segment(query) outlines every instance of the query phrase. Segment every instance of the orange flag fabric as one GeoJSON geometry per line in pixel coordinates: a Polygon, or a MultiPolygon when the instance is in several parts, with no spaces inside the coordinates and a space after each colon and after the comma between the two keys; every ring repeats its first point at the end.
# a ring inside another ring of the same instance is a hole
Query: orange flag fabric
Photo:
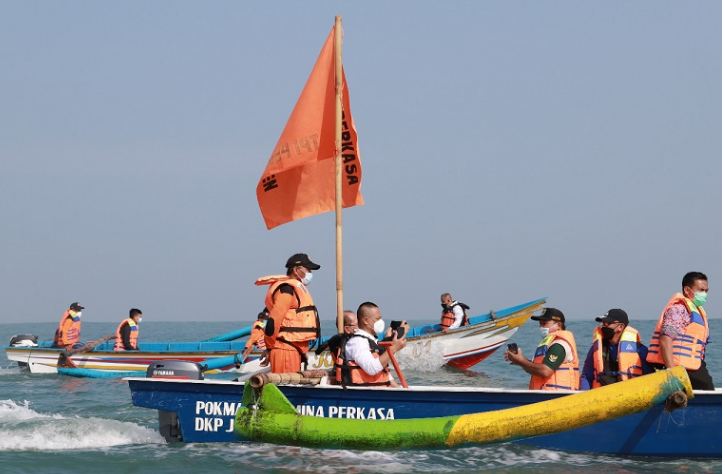
{"type": "MultiPolygon", "coordinates": [[[[257,186],[256,191],[259,205],[267,228],[271,229],[282,224],[335,209],[335,90],[334,27],[324,45],[302,92],[277,143],[257,186]]],[[[360,189],[362,174],[358,145],[358,139],[350,107],[347,82],[343,70],[342,85],[342,186],[343,208],[364,204],[360,189]]]]}

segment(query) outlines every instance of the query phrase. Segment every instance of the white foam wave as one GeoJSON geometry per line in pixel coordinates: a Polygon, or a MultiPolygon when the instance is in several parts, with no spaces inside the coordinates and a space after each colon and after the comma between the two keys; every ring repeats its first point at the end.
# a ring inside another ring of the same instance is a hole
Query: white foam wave
{"type": "Polygon", "coordinates": [[[433,372],[439,370],[444,366],[446,362],[443,356],[444,349],[443,344],[433,339],[423,340],[409,343],[404,349],[395,354],[403,370],[413,370],[423,372],[433,372]]]}
{"type": "Polygon", "coordinates": [[[0,367],[0,376],[11,375],[17,375],[22,373],[20,367],[16,366],[14,367],[0,367]]]}
{"type": "Polygon", "coordinates": [[[57,414],[42,414],[31,409],[27,400],[19,404],[11,400],[0,400],[0,451],[21,450],[39,450],[101,449],[113,446],[133,444],[164,443],[164,439],[154,430],[129,422],[93,417],[67,417],[57,414]]]}

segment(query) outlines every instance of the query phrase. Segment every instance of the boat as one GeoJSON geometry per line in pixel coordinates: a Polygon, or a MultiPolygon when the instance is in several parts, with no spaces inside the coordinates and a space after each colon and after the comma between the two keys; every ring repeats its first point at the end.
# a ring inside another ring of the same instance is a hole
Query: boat
{"type": "MultiPolygon", "coordinates": [[[[669,413],[661,403],[637,413],[560,433],[513,441],[518,444],[548,449],[618,455],[641,456],[720,458],[722,454],[722,388],[712,391],[694,390],[694,398],[688,401],[687,407],[669,413]]],[[[582,392],[570,391],[541,391],[489,388],[414,386],[408,388],[342,387],[335,385],[278,385],[279,389],[301,415],[342,419],[393,420],[453,416],[515,408],[555,399],[582,392]]],[[[225,380],[174,380],[159,378],[127,378],[134,406],[158,410],[159,431],[169,442],[232,442],[240,440],[234,429],[235,413],[243,406],[244,382],[225,380]]],[[[622,384],[613,384],[615,392],[622,384]]]]}
{"type": "Polygon", "coordinates": [[[289,445],[343,449],[371,449],[386,450],[453,447],[459,445],[486,444],[540,436],[574,430],[642,411],[667,401],[670,396],[676,397],[681,405],[694,395],[685,367],[676,367],[593,390],[575,393],[558,398],[512,408],[460,415],[387,420],[326,418],[300,414],[274,384],[266,384],[258,391],[253,389],[250,381],[246,384],[241,406],[235,415],[234,432],[240,439],[289,445]]]}
{"type": "MultiPolygon", "coordinates": [[[[180,360],[199,363],[221,371],[235,370],[242,373],[256,373],[259,369],[259,353],[253,353],[245,361],[239,360],[238,356],[244,349],[244,342],[222,340],[240,334],[235,332],[231,335],[200,342],[140,342],[138,351],[113,351],[113,340],[97,345],[91,352],[82,352],[72,355],[73,367],[61,368],[60,374],[82,377],[126,377],[145,373],[149,365],[159,361],[180,360]],[[244,363],[241,368],[236,370],[236,365],[244,363]]],[[[468,368],[483,360],[504,344],[546,301],[542,298],[470,318],[470,324],[444,333],[438,324],[429,324],[411,328],[408,334],[408,345],[401,353],[403,358],[434,353],[437,360],[459,368],[468,368]]],[[[59,359],[65,350],[52,347],[52,341],[43,341],[31,344],[30,336],[14,336],[9,346],[5,348],[7,358],[34,373],[59,373],[59,359]]],[[[311,350],[308,354],[309,368],[320,369],[333,368],[333,361],[329,351],[318,354],[311,350]]]]}

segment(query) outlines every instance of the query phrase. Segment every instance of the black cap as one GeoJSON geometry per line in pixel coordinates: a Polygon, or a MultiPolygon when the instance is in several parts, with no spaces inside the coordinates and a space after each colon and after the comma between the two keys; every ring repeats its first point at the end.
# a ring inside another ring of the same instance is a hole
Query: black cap
{"type": "Polygon", "coordinates": [[[559,310],[555,308],[544,308],[544,312],[540,315],[531,317],[532,320],[541,321],[546,321],[551,320],[561,322],[565,322],[565,317],[563,313],[559,310]]]}
{"type": "Polygon", "coordinates": [[[78,303],[79,302],[73,302],[69,307],[70,310],[79,311],[84,309],[85,308],[78,303]]]}
{"type": "Polygon", "coordinates": [[[310,270],[317,270],[321,268],[320,265],[315,263],[310,260],[307,254],[299,253],[292,256],[288,259],[286,264],[286,268],[291,268],[297,266],[302,266],[310,270]]]}
{"type": "Polygon", "coordinates": [[[610,309],[606,314],[600,317],[596,317],[595,321],[602,323],[609,323],[618,322],[623,323],[627,326],[629,324],[628,315],[624,310],[620,309],[610,309]]]}

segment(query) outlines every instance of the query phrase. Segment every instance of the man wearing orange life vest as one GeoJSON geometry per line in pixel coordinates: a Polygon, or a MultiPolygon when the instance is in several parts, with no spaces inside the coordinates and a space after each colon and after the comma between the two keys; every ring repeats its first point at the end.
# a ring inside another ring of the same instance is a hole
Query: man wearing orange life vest
{"type": "Polygon", "coordinates": [[[81,318],[83,307],[77,302],[73,302],[61,317],[58,328],[55,333],[53,345],[55,347],[63,348],[67,350],[80,345],[81,318]]]}
{"type": "Polygon", "coordinates": [[[583,365],[579,389],[584,390],[614,383],[653,372],[653,370],[646,361],[647,353],[647,347],[640,342],[640,335],[634,327],[630,326],[627,313],[621,309],[611,309],[603,316],[594,319],[602,325],[593,331],[593,342],[583,365]]]}
{"type": "Polygon", "coordinates": [[[269,319],[266,325],[264,341],[271,366],[272,373],[300,372],[302,363],[306,361],[306,356],[311,341],[319,338],[320,332],[319,317],[311,295],[307,288],[312,279],[312,271],[320,269],[320,265],[312,262],[306,254],[300,253],[290,257],[286,264],[287,274],[262,277],[255,282],[256,286],[269,285],[265,298],[265,306],[269,312],[269,319]]]}
{"type": "MultiPolygon", "coordinates": [[[[265,352],[266,350],[266,346],[264,341],[266,324],[270,315],[265,307],[258,315],[257,319],[252,328],[249,338],[246,343],[241,359],[244,362],[255,347],[259,350],[265,352]]],[[[263,360],[263,364],[266,365],[266,364],[263,360]]]]}
{"type": "Polygon", "coordinates": [[[139,325],[142,320],[143,315],[141,310],[133,307],[129,312],[129,317],[121,322],[118,326],[115,333],[115,340],[114,351],[119,351],[138,350],[139,325]]]}
{"type": "Polygon", "coordinates": [[[531,375],[529,390],[559,390],[563,389],[574,390],[579,390],[579,364],[576,345],[573,334],[566,330],[564,313],[555,308],[546,308],[541,316],[532,316],[532,320],[539,321],[539,325],[543,338],[536,349],[534,358],[531,362],[522,354],[519,348],[515,352],[508,350],[504,355],[504,359],[514,365],[518,365],[531,375]]]}
{"type": "Polygon", "coordinates": [[[443,309],[441,316],[441,328],[444,332],[450,329],[454,329],[466,324],[467,324],[466,310],[470,309],[468,306],[453,299],[451,293],[443,293],[441,296],[441,305],[443,309]]]}
{"type": "Polygon", "coordinates": [[[397,332],[393,334],[392,345],[385,350],[377,344],[377,336],[387,329],[377,305],[371,302],[365,302],[360,305],[357,311],[357,323],[358,327],[347,340],[335,364],[336,368],[336,382],[348,386],[390,386],[394,384],[387,368],[391,355],[405,347],[406,339],[397,339],[397,332]]]}
{"type": "Polygon", "coordinates": [[[709,329],[707,316],[703,306],[706,301],[709,288],[706,274],[698,272],[689,272],[682,278],[682,292],[672,296],[660,315],[649,345],[647,360],[655,369],[669,368],[677,366],[684,366],[688,373],[693,389],[714,390],[714,384],[705,364],[705,350],[709,337],[709,329]]]}

